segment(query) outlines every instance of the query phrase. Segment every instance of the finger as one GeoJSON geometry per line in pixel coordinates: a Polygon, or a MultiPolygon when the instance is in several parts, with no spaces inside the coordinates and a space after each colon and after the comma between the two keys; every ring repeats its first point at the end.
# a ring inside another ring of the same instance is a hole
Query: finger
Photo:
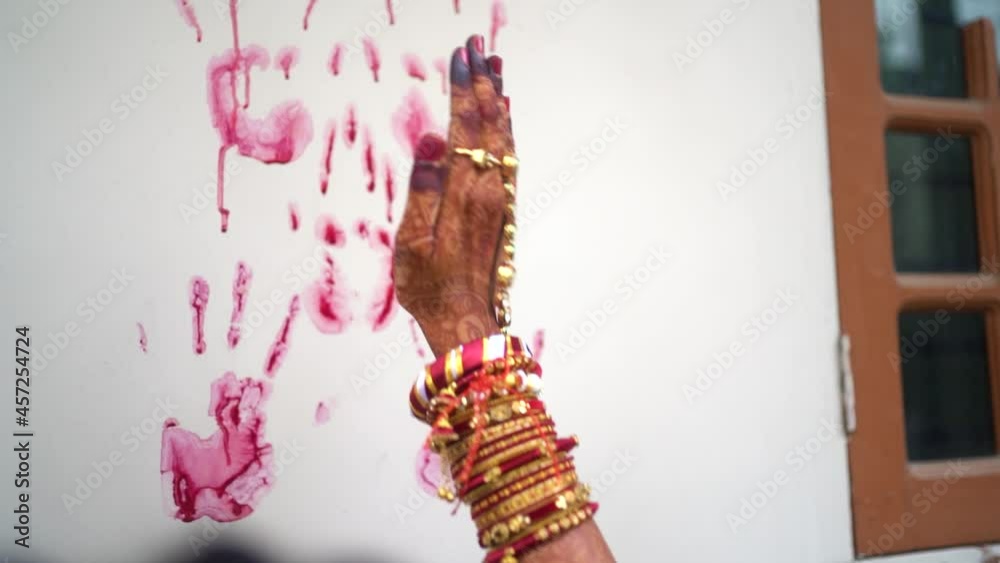
{"type": "Polygon", "coordinates": [[[411,174],[406,205],[400,225],[397,231],[395,248],[405,255],[410,254],[420,257],[428,257],[434,252],[434,233],[447,175],[447,145],[444,139],[434,134],[426,134],[421,138],[415,151],[413,169],[411,174]]]}
{"type": "Polygon", "coordinates": [[[479,146],[480,124],[481,120],[478,109],[478,105],[472,89],[473,82],[468,51],[463,46],[453,51],[450,70],[451,88],[449,138],[450,147],[476,148],[479,146]]]}
{"type": "Polygon", "coordinates": [[[488,57],[487,62],[489,69],[489,76],[498,95],[503,96],[502,65],[502,57],[495,55],[488,57]]]}
{"type": "Polygon", "coordinates": [[[440,218],[437,222],[435,233],[435,251],[443,263],[450,263],[460,255],[463,244],[463,227],[466,223],[465,202],[469,194],[474,192],[478,181],[479,172],[470,158],[453,152],[455,148],[476,149],[481,147],[480,132],[481,120],[472,86],[472,76],[468,51],[463,46],[453,52],[450,65],[451,101],[448,141],[448,175],[441,204],[440,218]]]}

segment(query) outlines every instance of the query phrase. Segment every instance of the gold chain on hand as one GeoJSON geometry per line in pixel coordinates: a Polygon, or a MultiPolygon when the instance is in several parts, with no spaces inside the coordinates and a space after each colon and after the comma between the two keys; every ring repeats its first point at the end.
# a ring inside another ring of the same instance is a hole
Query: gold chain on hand
{"type": "Polygon", "coordinates": [[[505,155],[500,159],[483,149],[454,148],[454,153],[469,157],[479,170],[487,170],[499,165],[506,199],[499,264],[496,268],[493,301],[494,312],[498,326],[503,334],[507,334],[511,321],[511,311],[509,290],[513,283],[516,272],[513,263],[515,251],[516,223],[516,175],[519,164],[518,159],[512,155],[505,155]]]}

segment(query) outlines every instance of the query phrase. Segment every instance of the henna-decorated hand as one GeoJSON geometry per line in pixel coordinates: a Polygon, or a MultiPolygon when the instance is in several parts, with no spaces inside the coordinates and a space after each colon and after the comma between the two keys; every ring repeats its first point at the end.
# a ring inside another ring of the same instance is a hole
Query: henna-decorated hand
{"type": "Polygon", "coordinates": [[[447,142],[436,135],[424,135],[417,146],[405,212],[396,236],[394,260],[394,276],[398,301],[416,318],[435,356],[474,338],[498,332],[492,294],[507,198],[498,168],[479,170],[468,157],[455,154],[454,148],[482,148],[499,157],[514,153],[509,114],[509,101],[503,94],[500,56],[485,58],[483,37],[476,35],[468,40],[466,47],[455,49],[451,61],[451,111],[447,142]]]}

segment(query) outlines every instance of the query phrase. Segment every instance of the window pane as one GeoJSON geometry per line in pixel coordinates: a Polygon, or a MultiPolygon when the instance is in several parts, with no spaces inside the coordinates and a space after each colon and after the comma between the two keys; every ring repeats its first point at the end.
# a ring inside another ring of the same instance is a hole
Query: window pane
{"type": "MultiPolygon", "coordinates": [[[[920,2],[913,0],[876,0],[876,7],[882,82],[884,90],[892,93],[941,97],[966,97],[966,85],[961,27],[983,16],[989,19],[1000,28],[1000,3],[995,0],[928,0],[920,2]]],[[[1000,42],[996,48],[1000,54],[1000,42]]]]}
{"type": "Polygon", "coordinates": [[[981,312],[965,313],[948,312],[942,309],[937,312],[904,312],[899,315],[900,345],[900,360],[903,377],[904,405],[908,456],[910,460],[919,461],[995,455],[996,451],[986,351],[985,319],[981,312]]]}
{"type": "Polygon", "coordinates": [[[971,159],[971,143],[968,138],[950,135],[943,129],[940,135],[917,134],[889,131],[886,136],[888,178],[890,191],[894,196],[890,204],[895,268],[900,272],[978,272],[978,243],[971,159]]]}

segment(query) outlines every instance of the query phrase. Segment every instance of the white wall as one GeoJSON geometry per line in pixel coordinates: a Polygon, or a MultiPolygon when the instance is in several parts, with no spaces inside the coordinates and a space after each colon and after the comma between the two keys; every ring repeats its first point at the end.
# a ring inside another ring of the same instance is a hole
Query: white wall
{"type": "MultiPolygon", "coordinates": [[[[817,5],[799,0],[678,2],[563,0],[564,21],[550,19],[560,2],[510,1],[510,26],[499,34],[520,156],[522,227],[515,305],[517,333],[546,328],[546,396],[564,431],[580,434],[579,470],[591,482],[605,475],[599,524],[620,561],[846,562],[852,555],[846,450],[839,417],[835,345],[838,331],[824,113],[809,97],[823,90],[817,5]],[[779,470],[789,479],[756,515],[734,531],[726,518],[779,470]],[[717,185],[769,139],[774,153],[737,192],[722,196],[717,185]],[[692,64],[678,65],[673,57],[726,8],[734,15],[692,64]],[[684,389],[736,342],[748,348],[700,395],[689,401],[684,389]],[[600,136],[607,120],[622,120],[627,129],[582,171],[579,148],[600,136]],[[672,254],[666,265],[630,294],[620,286],[661,246],[672,254]],[[594,332],[587,317],[608,300],[616,311],[594,332]],[[791,307],[773,317],[768,309],[782,291],[795,295],[791,307]],[[762,314],[773,321],[756,341],[747,325],[762,314]],[[785,115],[798,110],[807,117],[793,128],[785,115]],[[795,448],[821,447],[806,463],[795,448]],[[822,443],[824,421],[839,431],[822,443]],[[553,184],[563,171],[573,176],[562,188],[553,184]],[[574,330],[590,335],[575,348],[574,330]]],[[[178,210],[214,175],[217,140],[206,111],[205,70],[208,59],[230,45],[229,29],[208,0],[195,1],[206,38],[198,45],[171,1],[70,3],[18,52],[0,48],[6,78],[3,153],[9,157],[0,217],[3,318],[31,324],[37,339],[78,318],[76,305],[104,287],[113,269],[125,267],[137,279],[34,379],[33,540],[38,557],[83,561],[134,561],[173,544],[185,555],[190,536],[201,537],[205,523],[184,525],[165,516],[161,508],[158,432],[142,443],[84,504],[68,515],[60,496],[122,445],[120,435],[152,414],[156,399],[171,398],[182,425],[208,434],[208,382],[227,369],[256,376],[282,315],[274,314],[232,354],[224,348],[232,269],[243,258],[256,270],[251,299],[282,287],[281,275],[315,248],[310,226],[319,210],[343,218],[382,217],[382,200],[363,193],[359,149],[336,148],[331,196],[321,199],[317,188],[324,122],[354,100],[380,148],[392,151],[405,179],[404,153],[390,136],[389,117],[410,85],[397,60],[404,51],[442,57],[470,33],[487,31],[488,3],[466,0],[462,16],[453,15],[447,0],[401,0],[397,26],[377,33],[384,63],[382,83],[374,85],[360,59],[345,63],[345,75],[335,80],[324,71],[330,47],[370,21],[382,2],[318,2],[307,34],[299,27],[305,3],[243,2],[240,20],[243,44],[300,45],[304,55],[287,83],[274,71],[254,75],[253,108],[300,96],[313,115],[317,136],[299,162],[270,168],[244,158],[228,193],[234,229],[220,237],[211,207],[186,223],[178,210]],[[169,76],[74,172],[57,182],[50,163],[110,112],[111,101],[140,82],[146,65],[160,66],[169,76]],[[185,283],[196,273],[212,283],[206,356],[192,356],[185,283]],[[291,234],[284,209],[290,199],[301,203],[306,227],[291,234]],[[151,352],[142,356],[135,344],[135,321],[147,324],[151,352]]],[[[304,448],[251,518],[225,527],[221,537],[252,542],[293,560],[358,546],[410,561],[475,561],[480,555],[468,521],[432,499],[401,520],[397,514],[417,488],[412,461],[425,429],[409,418],[404,399],[419,359],[406,349],[375,383],[356,394],[350,380],[409,328],[402,313],[386,331],[372,335],[360,322],[344,336],[322,336],[302,316],[268,409],[268,437],[278,450],[293,441],[304,448]],[[331,395],[338,403],[328,426],[312,426],[314,403],[331,395]]],[[[373,259],[361,243],[353,243],[341,260],[362,284],[376,274],[373,259]]],[[[15,30],[39,8],[32,2],[2,3],[3,30],[15,30]]],[[[422,87],[442,123],[447,107],[435,76],[422,87]]],[[[976,549],[900,560],[975,562],[976,549]]],[[[2,526],[2,552],[15,555],[9,526],[2,526]]]]}

